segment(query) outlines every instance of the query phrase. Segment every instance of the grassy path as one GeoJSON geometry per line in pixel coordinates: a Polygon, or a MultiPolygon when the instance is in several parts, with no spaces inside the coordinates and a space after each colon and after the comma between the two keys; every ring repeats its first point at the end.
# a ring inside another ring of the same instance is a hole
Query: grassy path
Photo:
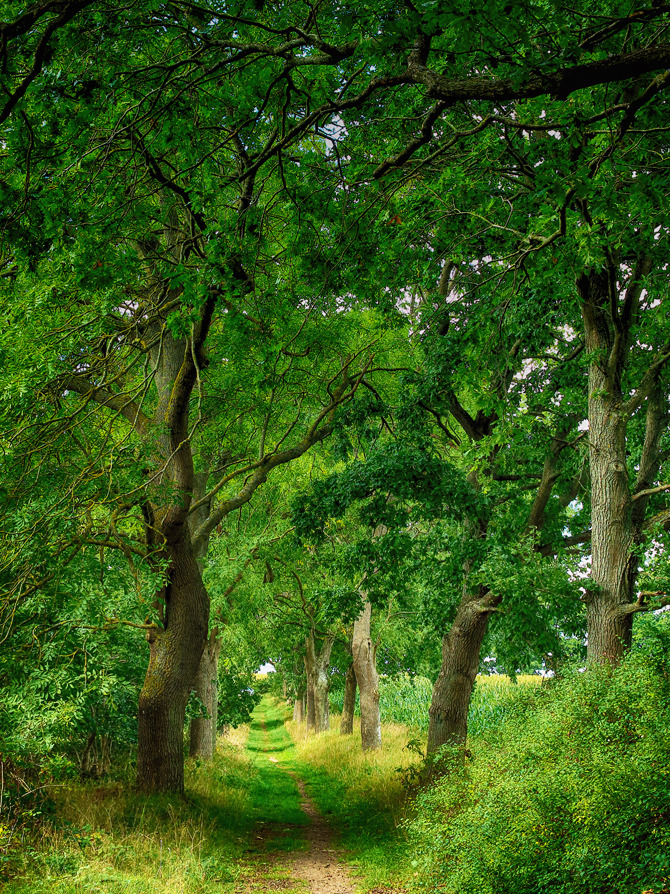
{"type": "Polygon", "coordinates": [[[255,710],[248,736],[240,730],[220,740],[214,762],[187,761],[186,769],[186,795],[141,795],[133,790],[132,778],[85,783],[75,781],[59,784],[50,789],[49,813],[25,839],[15,836],[13,849],[1,848],[3,826],[0,822],[0,890],[9,894],[262,894],[279,890],[292,894],[346,894],[389,894],[402,888],[388,888],[389,878],[397,873],[400,855],[391,829],[389,784],[398,788],[396,767],[400,759],[400,744],[374,756],[362,756],[357,737],[340,737],[335,730],[316,737],[297,731],[301,742],[296,748],[285,724],[286,705],[267,696],[255,710]],[[342,859],[339,841],[347,848],[347,862],[342,859]]]}
{"type": "Polygon", "coordinates": [[[250,862],[253,872],[243,878],[237,890],[242,894],[279,890],[304,894],[308,891],[314,894],[353,894],[354,888],[350,875],[333,844],[333,835],[307,791],[307,787],[298,774],[295,759],[295,748],[285,727],[282,710],[265,698],[254,712],[247,748],[258,773],[252,791],[251,808],[256,824],[253,851],[257,852],[257,860],[250,862]]]}

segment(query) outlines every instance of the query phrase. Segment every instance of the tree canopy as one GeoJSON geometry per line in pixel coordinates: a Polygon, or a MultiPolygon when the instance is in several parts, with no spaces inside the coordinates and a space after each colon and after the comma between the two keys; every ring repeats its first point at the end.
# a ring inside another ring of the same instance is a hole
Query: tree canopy
{"type": "MultiPolygon", "coordinates": [[[[136,656],[113,684],[138,699],[138,785],[146,791],[183,789],[183,730],[187,704],[204,660],[227,642],[241,681],[259,655],[248,632],[263,614],[281,628],[295,609],[308,621],[301,635],[346,648],[347,630],[382,609],[403,612],[443,650],[430,715],[428,750],[466,739],[468,703],[485,648],[508,670],[542,661],[588,631],[589,659],[616,662],[631,644],[633,617],[666,604],[664,547],[669,518],[666,478],[670,343],[667,321],[669,9],[661,3],[596,4],[579,11],[550,1],[374,4],[89,2],[6,3],[0,28],[0,222],[2,511],[0,569],[4,641],[26,646],[20,671],[3,670],[11,685],[38,687],[61,643],[73,636],[76,667],[96,655],[99,705],[109,656],[134,630],[150,644],[144,685],[137,677],[136,656]],[[259,580],[281,553],[285,587],[265,590],[259,580]]],[[[298,642],[273,628],[277,659],[298,642]]]]}

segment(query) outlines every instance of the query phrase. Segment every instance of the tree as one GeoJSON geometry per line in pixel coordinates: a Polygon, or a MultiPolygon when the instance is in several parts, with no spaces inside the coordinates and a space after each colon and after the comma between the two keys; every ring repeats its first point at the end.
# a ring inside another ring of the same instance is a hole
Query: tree
{"type": "Polygon", "coordinates": [[[352,639],[352,662],[360,695],[361,737],[363,751],[375,750],[381,747],[381,722],[379,704],[379,676],[376,666],[376,647],[372,642],[370,629],[372,609],[371,603],[366,599],[363,608],[354,623],[352,639]]]}
{"type": "MultiPolygon", "coordinates": [[[[7,133],[8,152],[14,166],[6,191],[13,199],[21,189],[29,201],[14,203],[8,229],[15,273],[3,282],[15,308],[8,323],[17,326],[27,305],[41,308],[31,321],[31,334],[41,346],[47,369],[35,364],[33,400],[43,444],[81,435],[81,423],[95,410],[104,446],[74,469],[73,493],[95,481],[107,481],[96,497],[78,495],[80,513],[96,499],[111,506],[111,515],[86,534],[90,541],[143,556],[161,581],[146,628],[151,657],[139,704],[138,785],[145,790],[182,790],[182,733],[185,707],[208,635],[209,600],[198,564],[200,547],[226,514],[248,501],[274,468],[294,460],[331,432],[335,410],[356,390],[358,371],[342,324],[329,328],[317,315],[320,300],[278,265],[290,239],[251,221],[266,185],[252,176],[239,185],[238,168],[265,137],[258,131],[243,145],[239,121],[231,119],[223,142],[211,128],[211,97],[202,81],[185,99],[181,83],[166,82],[161,57],[169,31],[188,66],[193,52],[182,26],[171,21],[163,38],[161,30],[132,49],[126,76],[117,81],[111,108],[95,93],[85,96],[48,71],[52,87],[24,105],[25,115],[7,133]],[[222,423],[244,438],[218,457],[204,496],[193,502],[199,458],[195,442],[212,409],[210,362],[226,385],[262,392],[251,404],[256,416],[240,426],[234,416],[222,423]],[[244,377],[239,366],[231,376],[231,360],[248,351],[250,337],[257,346],[256,360],[244,377]],[[197,122],[197,164],[192,164],[193,141],[181,126],[187,111],[197,122]],[[75,113],[66,133],[47,110],[54,94],[61,114],[75,113]],[[305,373],[313,380],[319,351],[325,362],[318,374],[323,397],[305,386],[305,373]],[[137,94],[132,70],[146,64],[146,93],[137,94]],[[195,532],[188,519],[205,503],[211,510],[195,532]],[[31,121],[45,114],[50,124],[34,141],[31,121]],[[160,114],[152,107],[151,78],[162,99],[160,114]],[[137,102],[135,118],[125,128],[126,102],[137,102]],[[44,242],[36,247],[30,234],[40,219],[44,242]],[[228,185],[212,193],[209,185],[225,171],[228,185]],[[283,420],[277,421],[277,404],[291,394],[283,420]],[[117,475],[119,461],[132,479],[128,489],[117,475]],[[87,142],[93,125],[101,140],[92,151],[87,142]],[[45,373],[50,387],[36,386],[45,373]],[[130,165],[135,178],[126,185],[130,165]]],[[[268,194],[260,219],[279,214],[275,194],[268,194]]],[[[87,60],[74,56],[69,78],[75,85],[87,60]]],[[[106,48],[110,57],[129,50],[115,35],[106,48]]],[[[217,108],[229,108],[228,87],[222,83],[217,108]]],[[[28,449],[21,433],[34,429],[17,423],[18,442],[28,449]]],[[[14,351],[15,369],[23,365],[14,351]]]]}
{"type": "MultiPolygon", "coordinates": [[[[144,789],[181,790],[181,735],[184,708],[208,634],[208,598],[197,561],[202,543],[226,514],[250,499],[274,468],[293,460],[330,434],[339,408],[359,387],[367,362],[343,311],[364,297],[356,276],[368,246],[352,182],[381,177],[412,161],[416,169],[485,131],[519,129],[526,109],[535,128],[550,101],[578,125],[582,111],[570,112],[570,101],[599,85],[624,83],[623,94],[612,101],[604,88],[595,117],[626,133],[641,107],[657,108],[668,82],[669,48],[663,41],[667,13],[661,5],[623,13],[605,3],[585,15],[527,2],[517,15],[502,15],[503,5],[474,7],[468,16],[385,3],[353,8],[327,5],[303,15],[287,3],[237,14],[224,5],[138,3],[119,10],[96,3],[43,3],[24,13],[12,4],[0,47],[7,98],[2,115],[3,289],[13,306],[7,327],[40,347],[32,366],[8,343],[9,369],[25,370],[37,426],[7,417],[28,460],[76,435],[85,441],[69,490],[82,525],[65,550],[87,539],[148,563],[160,585],[147,629],[152,656],[140,706],[139,784],[144,789]],[[231,434],[229,454],[216,455],[204,500],[212,505],[207,521],[193,533],[188,518],[204,504],[193,500],[196,473],[209,466],[197,440],[217,415],[210,409],[215,373],[241,408],[239,382],[255,415],[254,422],[231,415],[221,425],[231,434]],[[367,147],[347,153],[340,150],[359,122],[386,130],[366,129],[367,147]],[[300,405],[282,428],[274,414],[279,403],[300,405]],[[386,116],[403,120],[396,140],[389,140],[386,116]],[[326,170],[336,175],[325,190],[312,179],[326,170]],[[246,359],[252,345],[254,364],[243,372],[230,358],[246,359]],[[93,451],[86,440],[97,425],[93,451]],[[315,351],[319,373],[312,389],[315,351]]],[[[580,198],[581,181],[566,190],[557,215],[542,215],[518,254],[516,269],[536,250],[564,236],[567,212],[580,198]]],[[[14,591],[26,595],[25,575],[14,591]]],[[[469,261],[488,256],[470,251],[469,261]]]]}

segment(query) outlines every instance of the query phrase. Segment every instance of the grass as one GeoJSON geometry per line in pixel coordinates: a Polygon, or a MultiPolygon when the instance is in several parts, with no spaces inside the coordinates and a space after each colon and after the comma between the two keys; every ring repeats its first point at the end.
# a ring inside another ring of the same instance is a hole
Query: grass
{"type": "MultiPolygon", "coordinates": [[[[71,784],[53,790],[53,816],[42,824],[41,831],[5,856],[6,894],[96,894],[230,894],[251,880],[281,880],[286,891],[286,870],[281,867],[281,854],[304,847],[303,831],[307,820],[300,808],[300,796],[292,772],[304,780],[308,792],[339,834],[344,847],[361,876],[361,890],[399,886],[413,874],[403,824],[412,805],[402,780],[421,760],[408,744],[421,731],[396,723],[384,723],[382,751],[362,754],[358,722],[352,736],[339,736],[339,716],[331,715],[332,729],[318,736],[306,736],[305,728],[286,720],[290,712],[283,702],[266,696],[256,711],[252,724],[219,740],[216,758],[212,765],[189,761],[186,770],[186,797],[140,797],[121,784],[71,784]]],[[[470,724],[481,731],[496,725],[520,689],[501,678],[482,678],[478,681],[470,724]]]]}
{"type": "Polygon", "coordinates": [[[321,811],[340,833],[340,839],[352,862],[361,874],[364,888],[394,886],[402,882],[408,871],[405,842],[400,826],[409,804],[403,777],[407,770],[419,762],[419,756],[407,747],[412,734],[404,725],[388,723],[383,726],[383,747],[379,751],[363,753],[361,749],[360,724],[355,720],[353,735],[345,736],[339,734],[339,715],[331,713],[331,729],[316,736],[307,734],[304,726],[292,722],[286,723],[296,743],[296,767],[321,811]]]}
{"type": "Polygon", "coordinates": [[[121,785],[69,785],[53,790],[54,819],[42,825],[41,833],[12,855],[12,872],[19,875],[4,885],[7,894],[75,894],[104,891],[108,894],[217,894],[233,891],[241,877],[256,872],[257,855],[301,847],[300,826],[307,821],[299,806],[299,796],[295,782],[268,759],[293,748],[279,709],[268,703],[250,728],[233,731],[231,738],[219,740],[215,762],[210,764],[188,761],[186,769],[186,797],[140,797],[121,785]]]}
{"type": "Polygon", "coordinates": [[[286,706],[275,700],[265,697],[254,713],[254,718],[247,744],[247,750],[252,764],[258,771],[248,807],[250,817],[254,825],[264,825],[272,831],[273,835],[266,845],[270,849],[294,850],[304,846],[300,828],[306,825],[307,819],[300,807],[300,797],[296,782],[283,768],[294,769],[295,765],[294,755],[295,747],[285,725],[287,714],[286,706]]]}
{"type": "Polygon", "coordinates": [[[21,876],[5,884],[7,894],[80,894],[103,891],[121,894],[206,894],[232,890],[240,871],[239,859],[251,824],[248,812],[252,789],[249,762],[239,744],[220,741],[216,760],[210,767],[189,763],[186,773],[187,799],[155,796],[147,799],[131,793],[121,785],[67,785],[53,792],[55,817],[43,825],[41,834],[25,844],[20,854],[14,856],[14,867],[21,876]]]}
{"type": "Polygon", "coordinates": [[[508,676],[500,675],[478,675],[476,681],[468,717],[468,734],[470,738],[476,738],[488,731],[497,727],[502,723],[510,709],[517,699],[521,690],[525,690],[529,687],[536,687],[541,685],[543,679],[537,675],[518,675],[514,684],[508,676]]]}
{"type": "MultiPolygon", "coordinates": [[[[416,735],[426,734],[428,725],[428,710],[431,702],[433,685],[426,677],[399,674],[392,676],[381,676],[380,681],[380,712],[383,723],[402,724],[414,730],[416,735]]],[[[509,702],[514,700],[517,688],[507,675],[487,675],[478,675],[469,713],[469,727],[471,734],[476,735],[490,723],[499,724],[509,702]]],[[[537,675],[517,675],[516,682],[520,687],[540,685],[543,679],[537,675]]],[[[333,694],[330,706],[341,712],[343,691],[333,694]]]]}

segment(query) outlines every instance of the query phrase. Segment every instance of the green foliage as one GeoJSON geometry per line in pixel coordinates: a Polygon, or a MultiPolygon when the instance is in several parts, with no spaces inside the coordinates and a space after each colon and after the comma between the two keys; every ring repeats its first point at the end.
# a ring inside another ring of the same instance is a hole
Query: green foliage
{"type": "Polygon", "coordinates": [[[145,666],[144,650],[137,647],[142,634],[133,625],[140,626],[139,611],[133,596],[125,592],[129,582],[122,564],[112,557],[101,582],[100,565],[84,553],[59,580],[16,605],[13,619],[5,618],[8,641],[14,651],[0,650],[0,674],[5,694],[0,710],[0,730],[5,755],[29,757],[41,762],[55,774],[77,771],[87,741],[105,742],[105,749],[126,750],[137,741],[137,696],[145,666]],[[119,620],[125,614],[130,627],[119,620]]]}
{"type": "Polygon", "coordinates": [[[362,523],[374,529],[378,525],[389,527],[400,527],[407,524],[411,518],[460,517],[466,514],[477,515],[484,511],[484,507],[476,492],[460,471],[419,446],[409,443],[391,442],[377,446],[364,462],[354,462],[341,471],[314,482],[311,492],[296,497],[293,506],[293,519],[297,536],[306,539],[314,539],[324,535],[327,519],[341,519],[352,505],[364,501],[359,510],[362,523]],[[416,507],[413,516],[408,506],[410,501],[416,507]]]}
{"type": "Polygon", "coordinates": [[[670,807],[670,781],[667,768],[670,751],[669,631],[667,623],[651,621],[641,625],[637,647],[617,669],[595,667],[548,686],[517,689],[518,696],[509,706],[506,719],[497,727],[484,726],[471,746],[473,761],[449,775],[419,797],[417,817],[408,825],[418,873],[417,890],[494,894],[531,894],[558,890],[567,894],[613,890],[631,894],[644,890],[660,891],[670,875],[668,822],[670,807]]]}
{"type": "Polygon", "coordinates": [[[218,722],[220,726],[227,724],[233,727],[249,722],[252,712],[259,702],[262,695],[254,678],[250,673],[240,671],[224,662],[220,664],[219,684],[218,693],[219,700],[218,709],[218,722]]]}

